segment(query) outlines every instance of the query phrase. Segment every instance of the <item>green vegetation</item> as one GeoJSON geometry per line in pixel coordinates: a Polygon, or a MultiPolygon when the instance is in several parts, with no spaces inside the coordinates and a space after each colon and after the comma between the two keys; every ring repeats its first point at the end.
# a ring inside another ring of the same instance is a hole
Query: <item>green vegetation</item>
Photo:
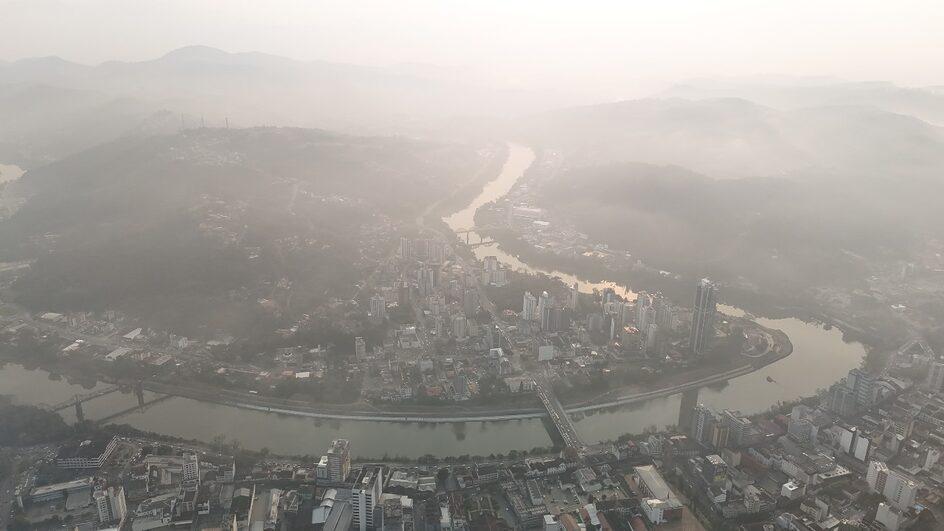
{"type": "Polygon", "coordinates": [[[68,427],[59,415],[34,406],[13,404],[9,398],[0,396],[0,446],[27,446],[49,442],[57,440],[65,436],[68,431],[68,427]]]}
{"type": "Polygon", "coordinates": [[[631,252],[649,264],[690,277],[705,275],[721,280],[737,281],[746,278],[770,290],[794,292],[796,288],[824,282],[842,286],[857,286],[871,266],[862,256],[885,260],[906,250],[915,235],[904,226],[880,215],[847,216],[851,204],[868,204],[872,200],[862,188],[847,190],[846,183],[808,183],[774,179],[715,180],[678,167],[626,163],[618,165],[572,169],[549,182],[542,191],[542,202],[562,216],[573,212],[571,223],[594,239],[631,252]],[[567,204],[566,213],[554,207],[567,204]],[[613,230],[617,227],[632,227],[632,230],[613,230]]]}
{"type": "Polygon", "coordinates": [[[170,136],[124,138],[34,170],[17,183],[18,193],[29,198],[14,216],[0,224],[0,260],[37,259],[14,285],[16,301],[35,311],[120,310],[161,328],[189,336],[208,335],[220,330],[241,335],[265,335],[334,298],[347,299],[378,257],[389,251],[396,222],[413,220],[429,203],[447,194],[483,165],[479,153],[468,147],[383,138],[348,137],[315,130],[261,128],[240,130],[200,129],[170,136]]]}
{"type": "Polygon", "coordinates": [[[566,286],[558,279],[546,275],[536,274],[530,274],[513,271],[507,271],[507,278],[508,283],[501,288],[492,286],[487,287],[488,298],[495,304],[497,311],[511,310],[515,312],[521,312],[523,295],[526,291],[538,298],[544,290],[560,299],[566,292],[566,286]]]}

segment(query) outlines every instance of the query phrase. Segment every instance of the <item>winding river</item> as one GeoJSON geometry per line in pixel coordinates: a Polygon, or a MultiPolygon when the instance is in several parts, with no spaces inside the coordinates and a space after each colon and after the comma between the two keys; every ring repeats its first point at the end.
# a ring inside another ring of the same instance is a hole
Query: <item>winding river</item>
{"type": "MultiPolygon", "coordinates": [[[[241,409],[178,397],[157,403],[141,411],[134,411],[114,420],[148,431],[207,442],[219,435],[238,440],[245,447],[255,449],[267,448],[279,454],[319,455],[331,440],[340,437],[351,439],[354,454],[363,457],[416,457],[424,455],[486,455],[549,446],[552,442],[540,419],[442,424],[359,421],[327,421],[241,409]]],[[[795,319],[757,319],[760,324],[785,331],[793,343],[794,351],[790,356],[754,373],[736,378],[720,389],[701,389],[698,401],[719,408],[739,409],[745,413],[760,412],[779,402],[809,395],[841,378],[850,369],[859,365],[866,351],[861,344],[844,342],[838,329],[829,330],[795,319]]],[[[682,398],[676,395],[581,416],[575,425],[587,442],[611,440],[624,433],[638,433],[650,427],[675,425],[682,398]]],[[[14,363],[0,367],[0,393],[24,404],[56,403],[94,388],[56,378],[42,370],[28,370],[14,363]]],[[[500,174],[463,209],[444,219],[454,229],[474,227],[473,217],[477,208],[508,193],[536,157],[528,147],[511,144],[507,160],[500,174]]],[[[495,255],[506,267],[554,275],[568,284],[578,282],[582,291],[611,287],[629,299],[635,296],[630,287],[614,282],[591,282],[568,273],[535,268],[493,245],[475,248],[477,257],[495,255]]],[[[124,410],[137,403],[134,394],[117,392],[88,401],[83,409],[87,419],[103,418],[124,410]]],[[[736,316],[742,310],[724,306],[722,312],[736,316]]],[[[66,420],[75,419],[71,408],[61,411],[66,420]]]]}

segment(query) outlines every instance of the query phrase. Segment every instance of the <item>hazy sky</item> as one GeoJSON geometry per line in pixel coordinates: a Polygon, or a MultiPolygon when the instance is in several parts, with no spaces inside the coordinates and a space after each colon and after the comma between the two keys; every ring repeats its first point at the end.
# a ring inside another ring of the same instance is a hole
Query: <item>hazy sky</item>
{"type": "Polygon", "coordinates": [[[129,60],[150,59],[183,45],[202,44],[233,51],[261,51],[290,57],[376,65],[417,62],[472,69],[508,83],[554,82],[566,86],[620,86],[637,79],[665,81],[690,77],[776,74],[888,80],[907,85],[944,84],[944,0],[789,0],[685,0],[582,2],[491,0],[455,1],[358,1],[42,0],[0,0],[0,59],[9,60],[33,56],[56,55],[79,62],[96,63],[110,59],[129,60]]]}

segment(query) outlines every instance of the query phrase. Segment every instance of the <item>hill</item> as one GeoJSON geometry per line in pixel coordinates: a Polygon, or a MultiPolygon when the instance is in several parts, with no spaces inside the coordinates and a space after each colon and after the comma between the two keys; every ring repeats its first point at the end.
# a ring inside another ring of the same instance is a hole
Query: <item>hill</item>
{"type": "Polygon", "coordinates": [[[201,125],[242,127],[271,125],[326,129],[358,134],[417,134],[439,138],[446,134],[461,134],[492,117],[551,108],[560,98],[555,94],[538,94],[491,86],[467,71],[438,69],[420,65],[401,65],[382,68],[321,61],[301,61],[260,53],[232,53],[204,46],[188,46],[151,60],[132,62],[112,61],[93,66],[77,64],[53,56],[0,64],[0,117],[12,117],[18,123],[0,124],[0,161],[35,167],[37,162],[47,162],[103,141],[114,140],[156,112],[167,112],[173,128],[160,131],[165,133],[201,125]],[[73,145],[56,146],[56,138],[73,145]],[[19,101],[4,101],[5,92],[19,101]],[[17,136],[24,123],[28,133],[17,136]]]}
{"type": "Polygon", "coordinates": [[[780,178],[718,180],[675,166],[656,166],[637,162],[565,169],[543,185],[537,198],[538,203],[597,240],[628,251],[653,266],[692,276],[708,275],[720,280],[751,283],[772,291],[789,290],[819,285],[856,285],[873,264],[900,259],[921,237],[915,227],[943,219],[931,209],[918,208],[920,219],[903,211],[917,207],[914,202],[890,208],[902,195],[915,196],[916,190],[901,190],[895,196],[881,195],[843,180],[817,184],[780,178]]]}
{"type": "Polygon", "coordinates": [[[263,316],[258,300],[273,300],[278,314],[293,315],[331,297],[351,297],[355,283],[394,240],[388,233],[402,220],[412,219],[430,203],[468,181],[483,162],[475,150],[465,147],[386,138],[360,138],[313,130],[261,128],[243,130],[201,129],[168,136],[128,138],[91,149],[27,173],[14,187],[28,201],[9,219],[0,224],[0,245],[4,259],[37,259],[30,269],[14,286],[18,301],[35,310],[121,309],[181,331],[197,333],[202,326],[243,331],[263,316]]]}
{"type": "Polygon", "coordinates": [[[121,137],[171,133],[179,130],[182,117],[160,105],[128,97],[115,97],[98,91],[59,87],[43,84],[15,83],[0,86],[0,161],[19,165],[25,168],[35,168],[102,143],[109,142],[121,137]]]}
{"type": "Polygon", "coordinates": [[[818,179],[854,175],[869,179],[878,178],[888,179],[903,175],[932,175],[944,166],[944,130],[913,117],[865,107],[839,106],[778,110],[741,99],[691,100],[673,98],[635,100],[560,110],[534,115],[520,125],[520,134],[533,144],[562,151],[572,165],[630,162],[681,166],[720,179],[769,176],[818,179]]]}
{"type": "Polygon", "coordinates": [[[692,80],[672,87],[657,96],[664,98],[674,97],[697,100],[723,98],[743,98],[763,105],[785,110],[813,107],[847,106],[868,107],[898,114],[906,114],[937,125],[944,125],[944,96],[939,87],[903,87],[887,82],[846,82],[819,79],[807,80],[790,78],[771,80],[729,79],[716,80],[708,79],[692,80]]]}

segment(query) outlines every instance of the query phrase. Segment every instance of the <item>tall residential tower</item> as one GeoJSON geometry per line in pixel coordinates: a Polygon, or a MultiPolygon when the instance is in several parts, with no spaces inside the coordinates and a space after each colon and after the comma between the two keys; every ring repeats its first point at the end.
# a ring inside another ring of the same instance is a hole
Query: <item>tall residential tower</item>
{"type": "Polygon", "coordinates": [[[715,332],[716,306],[716,286],[707,278],[702,280],[697,284],[693,307],[692,324],[690,339],[690,347],[693,353],[697,355],[704,354],[709,347],[709,343],[715,332]]]}

